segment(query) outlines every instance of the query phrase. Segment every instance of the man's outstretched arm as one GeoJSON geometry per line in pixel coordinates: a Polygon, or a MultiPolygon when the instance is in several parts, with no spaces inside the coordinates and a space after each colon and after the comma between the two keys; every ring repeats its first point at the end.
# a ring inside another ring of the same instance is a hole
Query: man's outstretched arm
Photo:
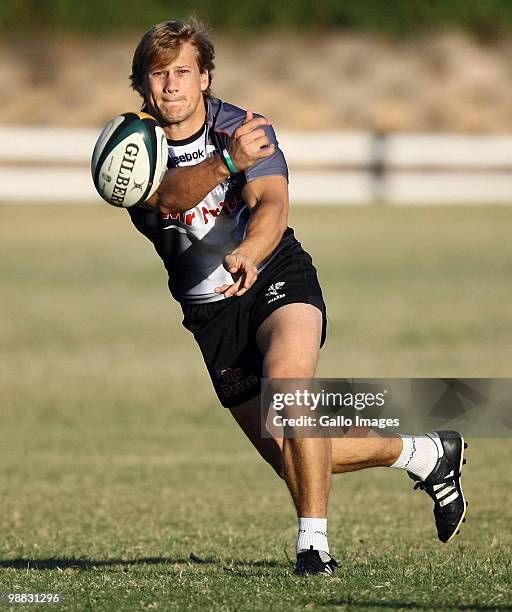
{"type": "Polygon", "coordinates": [[[224,257],[224,266],[233,276],[234,283],[216,288],[216,292],[227,297],[243,295],[254,283],[257,277],[257,268],[274,250],[279,243],[287,226],[288,208],[288,184],[286,178],[282,176],[271,176],[260,178],[250,182],[244,187],[244,198],[252,212],[244,239],[233,251],[224,257]]]}
{"type": "Polygon", "coordinates": [[[147,207],[159,210],[164,213],[170,213],[183,212],[194,207],[199,203],[218,185],[229,177],[230,173],[226,165],[219,155],[215,155],[210,158],[194,166],[172,168],[167,171],[162,182],[155,193],[145,203],[147,207]]]}
{"type": "MultiPolygon", "coordinates": [[[[162,182],[155,193],[145,204],[151,208],[157,209],[164,213],[184,212],[196,206],[218,185],[230,176],[230,171],[219,153],[196,165],[169,169],[166,173],[162,182]]],[[[231,158],[238,172],[248,169],[261,159],[271,156],[275,150],[275,145],[270,142],[262,126],[269,125],[268,120],[262,117],[254,119],[252,112],[248,111],[246,120],[234,133],[228,149],[231,158]]]]}

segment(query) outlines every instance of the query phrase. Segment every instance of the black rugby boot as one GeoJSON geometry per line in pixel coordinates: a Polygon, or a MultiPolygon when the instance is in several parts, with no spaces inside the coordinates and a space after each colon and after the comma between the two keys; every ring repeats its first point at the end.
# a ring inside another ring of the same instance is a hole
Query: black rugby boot
{"type": "Polygon", "coordinates": [[[319,575],[333,575],[335,571],[339,566],[335,559],[329,554],[323,551],[316,550],[310,545],[310,549],[299,552],[297,555],[295,574],[300,576],[319,575]]]}
{"type": "Polygon", "coordinates": [[[468,505],[464,497],[461,485],[461,474],[462,466],[467,462],[464,458],[464,451],[467,445],[460,433],[453,431],[439,431],[426,434],[436,444],[438,451],[438,461],[428,477],[423,481],[408,471],[409,476],[414,480],[418,481],[414,488],[423,490],[434,500],[434,507],[433,511],[439,539],[444,543],[450,542],[459,532],[460,527],[465,520],[466,509],[468,505]]]}

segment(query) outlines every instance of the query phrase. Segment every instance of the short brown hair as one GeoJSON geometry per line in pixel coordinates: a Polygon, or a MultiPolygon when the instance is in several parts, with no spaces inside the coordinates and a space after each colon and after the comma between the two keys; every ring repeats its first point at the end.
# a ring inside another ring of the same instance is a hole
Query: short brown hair
{"type": "Polygon", "coordinates": [[[203,93],[206,97],[211,97],[212,93],[210,89],[215,56],[214,46],[203,24],[194,18],[189,18],[185,21],[176,20],[159,23],[146,32],[140,41],[135,51],[132,64],[132,72],[130,79],[132,88],[143,95],[143,88],[145,72],[150,68],[162,66],[171,61],[177,54],[182,44],[188,42],[196,47],[197,63],[201,73],[207,71],[209,79],[208,87],[203,93]]]}

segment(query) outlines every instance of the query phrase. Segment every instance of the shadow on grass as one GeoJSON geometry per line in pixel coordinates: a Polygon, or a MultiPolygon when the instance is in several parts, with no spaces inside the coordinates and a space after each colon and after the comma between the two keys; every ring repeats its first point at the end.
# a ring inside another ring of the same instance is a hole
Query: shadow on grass
{"type": "Polygon", "coordinates": [[[91,559],[80,557],[61,558],[55,557],[45,559],[29,558],[21,558],[0,560],[0,568],[40,570],[70,569],[87,570],[104,567],[120,566],[124,567],[146,565],[215,565],[224,569],[264,567],[280,567],[282,563],[275,561],[265,561],[261,560],[251,561],[230,560],[229,565],[224,561],[212,558],[201,558],[192,553],[188,558],[150,557],[146,558],[128,559],[115,558],[111,559],[91,559]]]}
{"type": "MultiPolygon", "coordinates": [[[[400,610],[400,609],[407,610],[432,610],[437,608],[430,603],[412,602],[406,602],[394,600],[374,600],[354,601],[349,598],[345,599],[339,599],[333,598],[328,600],[317,602],[318,606],[346,606],[352,608],[360,608],[364,609],[375,608],[388,608],[400,610]]],[[[446,607],[450,609],[463,610],[511,610],[510,605],[504,604],[492,604],[491,606],[484,604],[471,604],[447,603],[446,607]]]]}

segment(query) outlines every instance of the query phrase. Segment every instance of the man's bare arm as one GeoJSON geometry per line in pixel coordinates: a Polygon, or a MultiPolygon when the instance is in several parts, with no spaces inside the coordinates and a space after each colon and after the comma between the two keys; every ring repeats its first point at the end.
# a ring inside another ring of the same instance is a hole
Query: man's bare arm
{"type": "MultiPolygon", "coordinates": [[[[169,169],[166,173],[162,182],[153,196],[146,201],[145,207],[153,208],[165,213],[183,212],[196,206],[218,185],[230,176],[230,171],[219,153],[196,165],[169,169]]],[[[262,126],[270,124],[266,118],[253,118],[253,113],[248,110],[246,120],[234,133],[228,150],[232,160],[238,172],[248,169],[259,160],[272,155],[276,149],[269,141],[262,126]]]]}
{"type": "Polygon", "coordinates": [[[243,295],[254,283],[257,277],[257,268],[274,250],[279,243],[287,226],[288,206],[288,185],[286,179],[282,176],[273,176],[257,179],[247,184],[244,188],[244,197],[252,212],[244,239],[233,251],[224,257],[224,266],[233,276],[234,284],[218,287],[215,291],[227,297],[243,295]]]}
{"type": "Polygon", "coordinates": [[[193,166],[178,167],[167,170],[163,180],[157,190],[145,204],[151,208],[158,209],[163,212],[168,213],[184,212],[196,206],[218,185],[229,177],[230,173],[226,165],[219,155],[215,155],[210,158],[193,166]]]}
{"type": "Polygon", "coordinates": [[[245,200],[251,209],[252,214],[249,220],[244,240],[239,245],[233,252],[243,254],[250,258],[257,267],[272,253],[279,242],[287,225],[289,201],[288,196],[288,184],[286,178],[282,176],[272,176],[254,180],[245,186],[243,192],[245,200]]]}

